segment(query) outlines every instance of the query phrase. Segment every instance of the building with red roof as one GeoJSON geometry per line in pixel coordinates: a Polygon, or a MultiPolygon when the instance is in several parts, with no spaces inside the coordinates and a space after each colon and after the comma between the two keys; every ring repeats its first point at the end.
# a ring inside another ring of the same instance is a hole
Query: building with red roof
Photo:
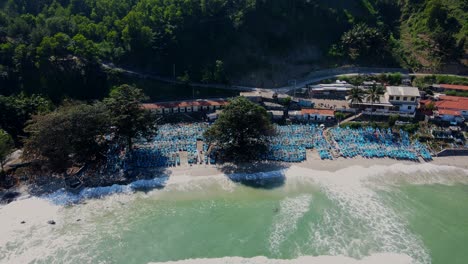
{"type": "Polygon", "coordinates": [[[441,84],[437,86],[439,87],[439,88],[444,90],[453,91],[457,91],[468,92],[468,86],[464,85],[460,85],[446,84],[441,84]]]}
{"type": "Polygon", "coordinates": [[[433,102],[436,108],[435,115],[445,121],[461,123],[468,118],[468,97],[448,96],[442,95],[437,98],[437,100],[433,102]]]}
{"type": "Polygon", "coordinates": [[[299,111],[289,111],[288,115],[291,119],[295,119],[300,121],[315,122],[331,122],[335,120],[335,110],[325,109],[303,109],[299,111]]]}

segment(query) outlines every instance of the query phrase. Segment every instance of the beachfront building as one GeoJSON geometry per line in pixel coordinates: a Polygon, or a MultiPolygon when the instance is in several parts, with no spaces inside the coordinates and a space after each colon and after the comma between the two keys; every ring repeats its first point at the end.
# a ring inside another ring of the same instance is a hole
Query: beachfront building
{"type": "Polygon", "coordinates": [[[420,97],[420,93],[417,87],[397,86],[387,86],[385,92],[378,101],[372,103],[372,102],[365,100],[360,103],[353,103],[349,101],[351,107],[358,108],[362,110],[364,114],[368,114],[388,116],[394,114],[402,116],[410,117],[414,117],[417,109],[419,105],[420,97]]]}
{"type": "Polygon", "coordinates": [[[276,92],[265,90],[259,90],[257,91],[245,92],[241,92],[240,95],[241,96],[246,98],[253,102],[257,103],[266,102],[276,102],[281,99],[285,99],[289,97],[287,94],[276,93],[276,92]]]}
{"type": "Polygon", "coordinates": [[[326,109],[303,109],[299,111],[289,111],[288,114],[290,119],[303,122],[334,122],[335,120],[335,115],[334,117],[335,112],[334,110],[326,109]]]}
{"type": "Polygon", "coordinates": [[[345,98],[348,93],[354,86],[345,82],[339,80],[335,83],[329,84],[324,84],[310,85],[308,86],[309,90],[309,96],[313,98],[324,99],[345,99],[345,98]]]}
{"type": "Polygon", "coordinates": [[[424,103],[427,104],[432,102],[435,108],[433,118],[448,122],[455,124],[459,124],[464,122],[468,117],[468,98],[464,97],[440,95],[436,97],[436,101],[429,101],[424,103]]]}
{"type": "Polygon", "coordinates": [[[198,99],[196,100],[179,101],[163,102],[151,103],[143,104],[143,108],[157,113],[162,115],[165,114],[183,113],[200,112],[213,112],[222,108],[229,103],[226,99],[198,99]]]}

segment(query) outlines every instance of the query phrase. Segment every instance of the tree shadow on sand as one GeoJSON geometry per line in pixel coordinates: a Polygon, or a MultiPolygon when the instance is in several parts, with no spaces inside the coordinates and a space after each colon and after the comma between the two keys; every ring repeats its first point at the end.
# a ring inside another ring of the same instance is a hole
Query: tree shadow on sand
{"type": "Polygon", "coordinates": [[[253,163],[242,163],[240,164],[228,163],[220,165],[219,169],[225,174],[226,174],[228,178],[234,182],[242,184],[246,186],[254,188],[267,189],[273,189],[278,188],[284,185],[286,180],[284,170],[290,167],[290,165],[282,163],[264,162],[255,162],[253,163]]]}

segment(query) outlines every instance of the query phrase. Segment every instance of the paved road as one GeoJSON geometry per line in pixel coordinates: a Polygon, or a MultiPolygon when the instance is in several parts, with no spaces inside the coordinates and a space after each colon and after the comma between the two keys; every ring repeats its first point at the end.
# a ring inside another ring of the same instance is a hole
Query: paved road
{"type": "MultiPolygon", "coordinates": [[[[192,86],[206,88],[213,88],[240,91],[266,91],[264,90],[274,91],[278,93],[287,93],[291,91],[295,88],[300,88],[305,87],[309,84],[319,82],[323,80],[345,76],[374,75],[391,72],[393,73],[398,72],[403,75],[412,76],[426,76],[434,74],[420,73],[408,73],[408,70],[395,68],[360,68],[356,67],[354,68],[346,68],[328,69],[310,73],[308,76],[300,80],[296,80],[296,85],[292,85],[276,88],[266,88],[219,84],[208,84],[193,82],[191,82],[187,85],[192,86]]],[[[131,76],[136,76],[140,78],[152,79],[173,84],[185,84],[178,80],[153,74],[143,73],[123,68],[117,67],[111,64],[102,63],[102,68],[115,70],[131,76]]],[[[444,75],[465,77],[467,76],[460,75],[442,74],[444,75]]]]}
{"type": "MultiPolygon", "coordinates": [[[[151,79],[163,82],[174,84],[183,84],[185,83],[173,78],[164,77],[159,75],[139,72],[128,69],[117,67],[111,64],[102,63],[101,65],[104,69],[108,69],[113,70],[132,76],[145,79],[151,79]]],[[[208,84],[193,82],[191,82],[187,85],[192,86],[206,88],[213,88],[229,90],[242,91],[252,91],[258,89],[253,87],[238,86],[234,85],[218,84],[208,84]]]]}

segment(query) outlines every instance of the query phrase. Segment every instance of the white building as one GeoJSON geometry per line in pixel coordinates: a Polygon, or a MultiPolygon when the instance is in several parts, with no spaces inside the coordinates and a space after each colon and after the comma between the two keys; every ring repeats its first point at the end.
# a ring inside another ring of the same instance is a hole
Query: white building
{"type": "Polygon", "coordinates": [[[420,93],[417,87],[397,86],[386,86],[386,92],[381,96],[379,100],[373,103],[368,100],[364,99],[363,103],[353,103],[352,106],[354,107],[361,108],[365,114],[369,114],[378,115],[388,115],[397,114],[403,116],[414,117],[419,104],[420,97],[420,93]],[[374,110],[372,113],[372,108],[374,110]]]}

